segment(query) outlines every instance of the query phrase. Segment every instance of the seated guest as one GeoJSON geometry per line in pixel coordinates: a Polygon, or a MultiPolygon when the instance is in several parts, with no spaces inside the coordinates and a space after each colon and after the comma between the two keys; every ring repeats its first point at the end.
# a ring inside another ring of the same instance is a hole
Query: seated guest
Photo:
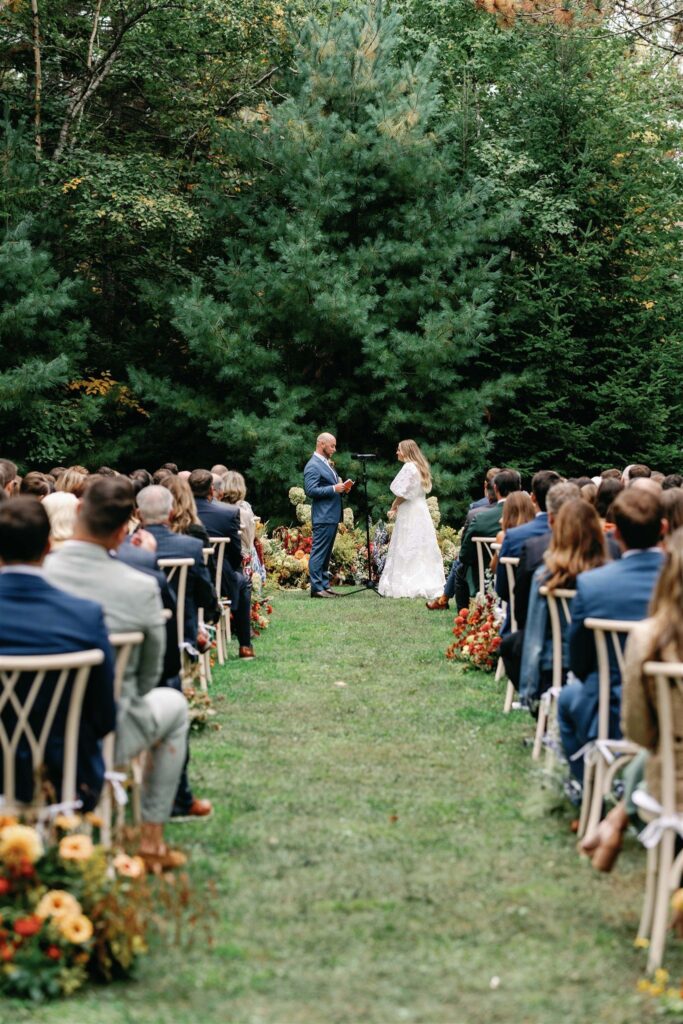
{"type": "Polygon", "coordinates": [[[159,485],[163,484],[165,480],[175,475],[169,469],[162,467],[153,472],[153,485],[159,485]]]}
{"type": "Polygon", "coordinates": [[[12,496],[18,491],[18,468],[15,463],[10,460],[2,458],[0,461],[0,488],[4,490],[7,496],[12,496]]]}
{"type": "Polygon", "coordinates": [[[185,534],[200,540],[204,548],[211,546],[208,532],[198,517],[196,504],[194,496],[187,480],[175,476],[166,479],[163,485],[169,490],[173,497],[173,502],[170,528],[174,533],[185,534]]]}
{"type": "Polygon", "coordinates": [[[614,500],[624,488],[621,479],[611,478],[604,478],[598,489],[596,500],[596,506],[604,531],[610,533],[614,531],[614,524],[608,515],[611,506],[614,500]]]}
{"type": "MultiPolygon", "coordinates": [[[[0,654],[21,656],[65,653],[99,648],[105,652],[104,664],[92,667],[84,699],[78,741],[77,792],[86,812],[96,806],[104,780],[104,768],[100,740],[115,728],[116,720],[113,686],[114,661],[100,604],[74,596],[48,583],[41,566],[49,547],[49,520],[41,503],[32,498],[19,497],[0,506],[0,654]]],[[[61,783],[62,754],[66,721],[66,705],[61,702],[47,742],[44,768],[57,794],[61,783]]],[[[32,799],[34,779],[32,762],[28,745],[21,743],[16,756],[17,797],[26,803],[32,799]]],[[[36,730],[45,716],[55,679],[48,675],[29,717],[36,730]]],[[[12,729],[16,716],[7,704],[0,715],[5,728],[12,729]]],[[[20,683],[16,691],[21,701],[26,695],[26,687],[20,683]]]]}
{"type": "Polygon", "coordinates": [[[97,598],[103,607],[109,632],[143,632],[142,645],[133,649],[126,670],[118,706],[115,754],[115,764],[124,764],[144,751],[148,752],[142,790],[142,824],[140,853],[149,863],[166,868],[179,866],[185,862],[184,856],[166,848],[163,837],[163,825],[169,818],[184,762],[189,719],[186,699],[177,691],[159,686],[164,656],[166,637],[159,587],[155,580],[111,556],[127,536],[129,519],[134,509],[134,488],[126,477],[105,477],[88,487],[80,506],[73,539],[46,560],[45,573],[50,582],[80,597],[97,598]]]}
{"type": "Polygon", "coordinates": [[[598,488],[592,480],[590,483],[584,485],[580,488],[581,498],[585,501],[594,506],[596,505],[598,488]]]}
{"type": "MultiPolygon", "coordinates": [[[[496,543],[502,544],[508,530],[532,521],[535,516],[535,507],[530,497],[525,491],[519,491],[510,495],[504,505],[501,520],[501,528],[496,536],[496,543]]],[[[495,573],[498,565],[498,552],[495,552],[490,565],[491,572],[495,573]]]]}
{"type": "Polygon", "coordinates": [[[55,550],[73,536],[79,499],[73,492],[56,490],[43,498],[42,504],[49,518],[50,526],[50,544],[51,550],[55,550]]]}
{"type": "Polygon", "coordinates": [[[169,472],[173,475],[178,475],[178,466],[174,463],[169,462],[162,465],[161,469],[165,470],[169,472]]]}
{"type": "MultiPolygon", "coordinates": [[[[639,490],[627,489],[616,498],[612,507],[616,527],[615,536],[623,551],[622,559],[578,575],[576,586],[577,594],[574,600],[569,638],[570,668],[578,680],[564,686],[558,701],[558,719],[563,748],[573,773],[580,782],[583,777],[583,764],[581,760],[571,761],[572,756],[597,735],[599,686],[594,634],[583,625],[587,618],[638,620],[645,616],[650,598],[663,562],[663,552],[658,545],[664,528],[661,504],[655,495],[639,490]]],[[[618,738],[620,734],[621,681],[616,656],[610,650],[611,687],[610,736],[618,738]]]]}
{"type": "Polygon", "coordinates": [[[463,532],[460,551],[449,573],[443,595],[426,603],[429,610],[444,609],[448,607],[450,598],[454,596],[458,608],[468,608],[470,597],[476,594],[473,570],[476,564],[476,547],[472,539],[476,536],[495,536],[500,528],[504,503],[509,495],[521,489],[521,479],[517,470],[503,469],[493,478],[492,485],[495,502],[489,506],[473,510],[468,515],[463,532]]]}
{"type": "Polygon", "coordinates": [[[670,488],[670,489],[662,491],[661,498],[663,513],[668,525],[667,533],[671,534],[683,526],[683,488],[670,488]]]}
{"type": "Polygon", "coordinates": [[[210,472],[213,475],[225,476],[228,472],[228,468],[222,464],[218,464],[213,466],[210,472]]]}
{"type": "MultiPolygon", "coordinates": [[[[645,748],[647,754],[635,758],[624,774],[626,796],[606,816],[592,835],[586,837],[581,845],[582,852],[590,854],[595,867],[603,871],[611,871],[621,848],[623,835],[630,820],[637,819],[637,809],[631,799],[634,789],[644,778],[647,791],[657,800],[661,800],[661,768],[658,700],[655,682],[642,673],[646,661],[675,662],[683,661],[683,530],[676,530],[668,539],[664,564],[654,590],[647,619],[637,625],[629,636],[625,651],[625,666],[622,687],[621,721],[624,737],[645,748]]],[[[676,799],[678,807],[683,806],[683,748],[679,737],[683,734],[683,695],[679,687],[672,687],[671,692],[673,730],[676,737],[674,744],[676,799]]]]}
{"type": "Polygon", "coordinates": [[[48,475],[56,481],[66,471],[66,467],[60,466],[55,466],[50,470],[48,475]]]}
{"type": "Polygon", "coordinates": [[[615,468],[610,468],[602,471],[600,475],[602,480],[611,479],[616,479],[620,481],[622,480],[622,471],[615,468]]]}
{"type": "Polygon", "coordinates": [[[485,508],[495,503],[495,499],[492,488],[492,482],[495,476],[501,471],[500,468],[493,467],[488,469],[483,484],[483,497],[471,502],[469,506],[469,511],[474,509],[485,508]]]}
{"type": "MultiPolygon", "coordinates": [[[[173,496],[165,486],[152,485],[141,490],[137,496],[138,513],[143,526],[157,541],[157,559],[176,558],[193,558],[193,564],[189,567],[185,600],[185,641],[193,647],[197,644],[198,632],[198,609],[203,607],[207,621],[213,621],[218,614],[215,592],[211,578],[203,559],[202,542],[194,537],[172,532],[170,525],[172,520],[173,496]]],[[[177,594],[177,573],[171,582],[172,587],[177,594]]]]}
{"type": "Polygon", "coordinates": [[[150,486],[153,482],[152,474],[148,470],[141,468],[133,471],[129,474],[129,478],[133,484],[136,494],[145,486],[150,486]]]}
{"type": "Polygon", "coordinates": [[[676,473],[666,475],[662,481],[661,480],[663,490],[667,490],[675,488],[679,488],[683,487],[683,476],[676,473]]]}
{"type": "Polygon", "coordinates": [[[640,478],[647,478],[651,477],[651,469],[647,466],[643,464],[633,464],[626,467],[622,476],[622,481],[626,487],[634,480],[640,478]]]}
{"type": "Polygon", "coordinates": [[[224,495],[225,485],[223,476],[216,474],[212,474],[214,497],[215,501],[220,502],[224,500],[224,495]]]}
{"type": "MultiPolygon", "coordinates": [[[[551,487],[561,481],[559,474],[550,470],[542,470],[534,474],[531,485],[532,489],[531,499],[535,509],[535,516],[531,521],[516,527],[507,532],[500,552],[500,557],[519,557],[524,544],[533,537],[549,533],[548,515],[546,508],[546,500],[547,494],[551,487]]],[[[499,565],[496,575],[496,591],[503,601],[509,601],[508,578],[503,566],[499,565]]]]}
{"type": "Polygon", "coordinates": [[[240,513],[238,508],[214,500],[213,478],[210,471],[199,469],[192,472],[189,479],[189,484],[195,498],[197,513],[210,537],[227,537],[231,542],[225,546],[222,576],[221,595],[230,598],[236,633],[239,645],[239,657],[247,659],[255,657],[251,641],[251,585],[242,572],[242,557],[240,532],[240,513]]]}
{"type": "Polygon", "coordinates": [[[83,495],[88,477],[88,472],[83,466],[73,466],[68,468],[58,478],[55,488],[56,492],[65,492],[73,494],[79,499],[83,495]]]}
{"type": "Polygon", "coordinates": [[[53,488],[47,476],[38,472],[30,472],[22,479],[19,490],[20,495],[31,496],[41,499],[52,492],[53,488]]]}
{"type": "MultiPolygon", "coordinates": [[[[573,589],[579,574],[604,565],[607,559],[606,542],[596,510],[581,498],[574,498],[563,503],[557,516],[553,518],[551,540],[544,557],[545,564],[537,569],[533,578],[524,634],[519,691],[531,708],[552,683],[553,656],[551,627],[546,601],[540,594],[540,588],[544,586],[551,592],[561,589],[573,589]]],[[[563,621],[563,680],[568,669],[567,623],[563,621]]]]}
{"type": "Polygon", "coordinates": [[[116,470],[108,466],[102,466],[98,468],[95,475],[102,477],[114,477],[119,475],[116,470]]]}
{"type": "Polygon", "coordinates": [[[241,474],[235,471],[228,471],[224,477],[224,486],[223,501],[228,504],[232,504],[239,509],[242,553],[243,559],[252,556],[256,532],[256,518],[250,504],[246,499],[247,488],[244,478],[241,474]]]}

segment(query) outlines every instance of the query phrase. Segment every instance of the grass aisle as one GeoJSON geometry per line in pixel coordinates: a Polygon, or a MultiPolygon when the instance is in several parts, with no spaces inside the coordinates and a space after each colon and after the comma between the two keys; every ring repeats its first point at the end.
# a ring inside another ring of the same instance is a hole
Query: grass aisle
{"type": "Polygon", "coordinates": [[[502,686],[480,673],[461,675],[443,659],[451,617],[427,613],[421,602],[382,601],[369,594],[328,603],[293,594],[278,596],[272,628],[259,640],[254,664],[232,663],[215,677],[222,732],[202,735],[193,745],[192,777],[197,791],[214,799],[218,811],[208,823],[174,827],[173,834],[191,850],[194,877],[215,882],[213,948],[202,942],[187,950],[154,949],[135,983],[95,990],[67,1004],[13,1012],[12,1020],[98,1024],[386,1024],[405,1021],[426,1024],[634,1024],[651,1018],[633,988],[645,962],[632,946],[639,908],[644,858],[631,842],[614,877],[599,877],[577,860],[568,828],[569,815],[535,818],[527,804],[533,780],[529,751],[521,741],[532,731],[526,716],[502,716],[502,686]]]}

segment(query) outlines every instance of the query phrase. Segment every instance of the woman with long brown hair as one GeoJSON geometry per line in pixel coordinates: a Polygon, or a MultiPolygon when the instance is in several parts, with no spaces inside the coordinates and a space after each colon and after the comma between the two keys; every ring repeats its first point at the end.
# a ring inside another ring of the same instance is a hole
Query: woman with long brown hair
{"type": "MultiPolygon", "coordinates": [[[[545,562],[537,569],[532,582],[523,644],[520,677],[520,694],[532,709],[552,681],[552,639],[546,600],[540,595],[540,588],[544,586],[551,592],[560,589],[573,589],[577,577],[580,573],[603,565],[607,560],[605,538],[596,508],[580,497],[565,501],[553,521],[551,542],[545,555],[545,562]]],[[[568,670],[567,623],[563,622],[563,675],[568,670]]]]}
{"type": "Polygon", "coordinates": [[[431,469],[427,460],[414,440],[399,441],[396,454],[403,466],[390,486],[395,498],[388,515],[395,523],[387,556],[378,589],[381,596],[434,599],[443,593],[445,582],[442,558],[426,497],[432,487],[431,469]]]}
{"type": "MultiPolygon", "coordinates": [[[[501,528],[496,536],[496,543],[502,544],[507,531],[516,527],[532,521],[535,516],[534,506],[528,493],[524,491],[516,491],[509,495],[504,502],[501,520],[501,528]]],[[[490,571],[495,574],[498,564],[498,552],[496,551],[491,561],[490,571]]]]}

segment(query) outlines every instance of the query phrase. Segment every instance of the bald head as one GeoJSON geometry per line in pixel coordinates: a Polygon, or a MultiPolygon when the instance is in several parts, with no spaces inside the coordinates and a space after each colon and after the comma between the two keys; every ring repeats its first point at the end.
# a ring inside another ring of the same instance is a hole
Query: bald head
{"type": "Polygon", "coordinates": [[[323,432],[318,436],[316,444],[316,451],[327,458],[329,458],[336,452],[336,438],[331,434],[327,432],[323,432]]]}

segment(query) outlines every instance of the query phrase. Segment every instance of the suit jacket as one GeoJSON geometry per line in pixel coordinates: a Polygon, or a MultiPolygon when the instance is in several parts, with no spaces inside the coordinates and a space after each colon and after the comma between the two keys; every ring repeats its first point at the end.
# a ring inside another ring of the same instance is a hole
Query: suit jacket
{"type": "MultiPolygon", "coordinates": [[[[198,629],[198,608],[204,608],[207,619],[214,620],[217,614],[215,589],[208,570],[203,561],[202,542],[198,539],[171,531],[165,524],[155,524],[144,527],[157,539],[157,559],[176,558],[193,558],[193,565],[188,567],[185,607],[185,642],[196,644],[198,629]]],[[[177,573],[169,584],[177,596],[177,573]]]]}
{"type": "Polygon", "coordinates": [[[464,529],[459,556],[459,560],[465,566],[470,567],[476,565],[476,548],[471,539],[476,536],[495,536],[500,528],[500,524],[503,508],[503,502],[501,501],[478,510],[469,520],[466,524],[464,529]]]}
{"type": "Polygon", "coordinates": [[[312,504],[312,526],[339,524],[343,519],[343,509],[342,496],[334,490],[334,486],[339,482],[339,478],[335,470],[325,461],[315,454],[309,459],[304,470],[304,489],[312,504]]]}
{"type": "Polygon", "coordinates": [[[109,632],[142,631],[144,638],[142,644],[133,649],[125,671],[118,706],[118,734],[134,735],[136,744],[147,745],[155,731],[156,725],[150,708],[142,697],[160,682],[166,641],[166,633],[159,587],[155,580],[124,563],[96,544],[79,541],[67,541],[60,549],[45,560],[45,575],[49,582],[77,596],[99,601],[104,611],[106,625],[109,632]]]}
{"type": "MultiPolygon", "coordinates": [[[[52,586],[42,575],[14,572],[9,569],[0,573],[0,655],[56,654],[98,648],[105,652],[104,664],[92,668],[84,698],[78,743],[77,790],[86,811],[96,806],[104,779],[104,764],[99,740],[115,728],[116,716],[113,689],[114,659],[109,643],[102,609],[99,604],[73,596],[52,586]]],[[[45,768],[59,793],[67,702],[63,700],[56,715],[46,747],[45,768]]],[[[16,758],[17,795],[20,800],[30,801],[33,790],[33,776],[30,752],[26,744],[20,744],[16,758]]],[[[42,693],[37,698],[30,719],[36,729],[44,716],[56,678],[47,676],[42,693]]],[[[0,716],[8,729],[12,728],[16,717],[7,705],[0,716]]],[[[26,695],[26,680],[20,680],[16,689],[20,700],[26,695]]]]}
{"type": "Polygon", "coordinates": [[[488,497],[483,497],[479,499],[471,502],[469,506],[469,511],[481,508],[487,507],[491,504],[488,497]]]}
{"type": "Polygon", "coordinates": [[[197,515],[211,537],[227,537],[231,541],[225,547],[222,572],[221,589],[222,595],[230,598],[233,612],[239,608],[244,577],[241,571],[242,565],[242,553],[240,532],[240,512],[237,506],[200,498],[196,498],[197,515]]]}
{"type": "MultiPolygon", "coordinates": [[[[576,584],[577,593],[572,604],[572,622],[569,633],[569,649],[570,667],[575,676],[584,683],[583,699],[576,713],[577,731],[591,740],[597,735],[597,718],[599,694],[597,660],[593,633],[583,625],[587,617],[638,621],[645,617],[652,592],[665,557],[661,550],[640,551],[579,575],[576,584]]],[[[620,737],[621,680],[616,658],[610,644],[611,705],[610,714],[610,736],[620,737]]]]}
{"type": "Polygon", "coordinates": [[[181,667],[177,636],[176,618],[177,604],[175,593],[171,588],[164,572],[157,567],[157,558],[156,554],[135,545],[127,538],[120,546],[116,554],[119,560],[139,571],[156,579],[160,591],[163,608],[171,612],[171,618],[166,621],[166,646],[160,684],[179,675],[181,667]]]}
{"type": "MultiPolygon", "coordinates": [[[[537,514],[534,519],[529,522],[510,529],[506,531],[499,557],[520,557],[523,545],[532,538],[549,533],[548,519],[547,512],[537,514]]],[[[496,575],[495,590],[504,602],[509,600],[509,591],[507,575],[505,566],[501,564],[499,559],[496,575]]]]}

